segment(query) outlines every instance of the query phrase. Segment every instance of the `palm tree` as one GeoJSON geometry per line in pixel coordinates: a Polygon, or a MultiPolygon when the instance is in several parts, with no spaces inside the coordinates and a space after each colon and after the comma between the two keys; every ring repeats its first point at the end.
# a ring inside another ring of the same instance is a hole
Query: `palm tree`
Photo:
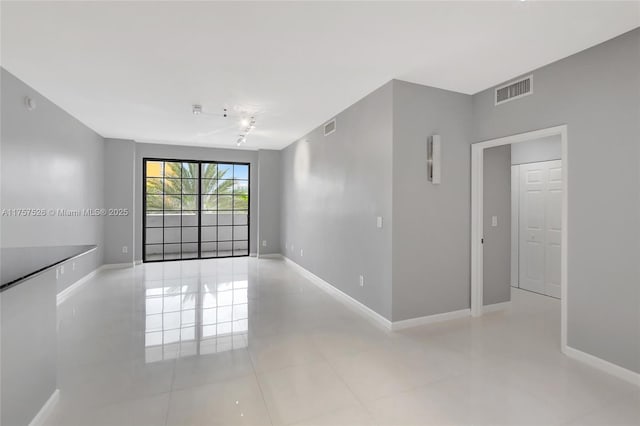
{"type": "MultiPolygon", "coordinates": [[[[197,210],[199,163],[188,163],[164,162],[164,177],[148,177],[146,181],[146,191],[147,195],[146,206],[147,210],[197,210]]],[[[219,167],[218,164],[203,163],[200,193],[202,194],[202,210],[248,210],[248,188],[247,181],[237,180],[233,181],[232,167],[219,167]]]]}

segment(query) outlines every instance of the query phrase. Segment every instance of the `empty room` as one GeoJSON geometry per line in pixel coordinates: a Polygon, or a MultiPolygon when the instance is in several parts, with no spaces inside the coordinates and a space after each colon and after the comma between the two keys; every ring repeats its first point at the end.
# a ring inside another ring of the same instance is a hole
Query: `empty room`
{"type": "Polygon", "coordinates": [[[374,425],[640,425],[640,1],[164,1],[2,1],[0,7],[0,422],[1,426],[374,425]]]}

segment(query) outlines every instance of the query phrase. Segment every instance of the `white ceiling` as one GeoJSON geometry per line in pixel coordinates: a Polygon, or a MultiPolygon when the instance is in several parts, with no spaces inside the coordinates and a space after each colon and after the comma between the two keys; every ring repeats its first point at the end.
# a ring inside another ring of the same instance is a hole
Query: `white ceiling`
{"type": "Polygon", "coordinates": [[[266,2],[137,2],[2,3],[2,65],[103,136],[188,145],[233,147],[240,131],[239,117],[221,118],[222,107],[256,115],[257,129],[248,137],[246,148],[282,148],[393,78],[471,94],[624,33],[640,25],[640,2],[433,2],[411,3],[387,2],[308,2],[288,3],[266,2]],[[190,107],[196,102],[212,115],[193,116],[190,107]]]}

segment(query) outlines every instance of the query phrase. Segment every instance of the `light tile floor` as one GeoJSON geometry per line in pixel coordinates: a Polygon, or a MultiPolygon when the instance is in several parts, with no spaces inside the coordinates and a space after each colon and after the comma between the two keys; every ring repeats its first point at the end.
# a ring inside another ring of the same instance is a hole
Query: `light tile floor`
{"type": "Polygon", "coordinates": [[[59,307],[59,375],[60,401],[47,421],[48,425],[284,425],[403,425],[436,424],[623,425],[640,424],[640,389],[561,355],[559,347],[559,301],[514,289],[512,309],[508,312],[495,312],[476,319],[467,318],[391,333],[380,329],[313,285],[281,260],[237,258],[148,264],[131,269],[102,271],[59,307]]]}

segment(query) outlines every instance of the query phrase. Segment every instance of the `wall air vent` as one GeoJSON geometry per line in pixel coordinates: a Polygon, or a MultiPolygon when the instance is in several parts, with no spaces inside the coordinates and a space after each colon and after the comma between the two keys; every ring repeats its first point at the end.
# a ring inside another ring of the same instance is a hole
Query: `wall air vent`
{"type": "Polygon", "coordinates": [[[335,118],[331,120],[324,125],[324,135],[327,136],[332,133],[336,131],[336,120],[335,118]]]}
{"type": "Polygon", "coordinates": [[[516,99],[532,94],[532,75],[530,75],[514,81],[510,82],[495,89],[495,105],[497,105],[516,99]]]}

